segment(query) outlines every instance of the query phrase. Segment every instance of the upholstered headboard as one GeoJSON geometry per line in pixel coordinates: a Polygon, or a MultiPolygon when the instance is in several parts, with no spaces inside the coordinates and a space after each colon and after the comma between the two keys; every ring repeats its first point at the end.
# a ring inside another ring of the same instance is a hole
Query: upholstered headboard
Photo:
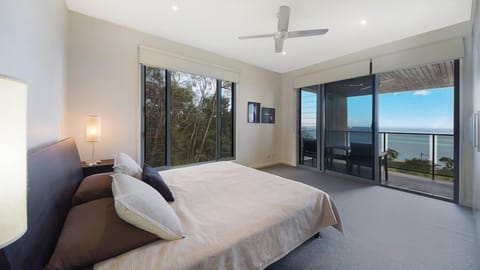
{"type": "Polygon", "coordinates": [[[82,178],[81,163],[74,139],[69,138],[30,154],[28,158],[28,230],[19,240],[4,248],[3,252],[10,269],[15,270],[32,269],[30,270],[42,269],[47,263],[55,247],[67,214],[71,206],[71,199],[82,178]]]}

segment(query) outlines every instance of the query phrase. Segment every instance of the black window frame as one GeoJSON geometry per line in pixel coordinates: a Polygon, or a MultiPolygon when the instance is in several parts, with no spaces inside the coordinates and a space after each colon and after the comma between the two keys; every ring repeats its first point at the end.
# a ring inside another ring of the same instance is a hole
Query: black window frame
{"type": "Polygon", "coordinates": [[[163,170],[178,167],[192,166],[204,163],[233,160],[236,160],[236,96],[237,84],[231,81],[232,125],[232,157],[222,157],[221,146],[221,132],[222,128],[221,113],[222,113],[220,100],[222,99],[222,81],[227,81],[225,80],[216,79],[216,94],[217,102],[216,119],[217,123],[216,130],[216,156],[214,160],[197,162],[179,165],[172,165],[171,160],[171,155],[172,151],[171,142],[171,73],[174,71],[163,68],[141,64],[140,67],[141,95],[141,161],[142,165],[145,164],[146,158],[146,104],[146,67],[159,68],[165,72],[165,82],[166,94],[165,103],[166,117],[165,130],[166,134],[165,139],[165,165],[155,167],[156,169],[163,170]]]}

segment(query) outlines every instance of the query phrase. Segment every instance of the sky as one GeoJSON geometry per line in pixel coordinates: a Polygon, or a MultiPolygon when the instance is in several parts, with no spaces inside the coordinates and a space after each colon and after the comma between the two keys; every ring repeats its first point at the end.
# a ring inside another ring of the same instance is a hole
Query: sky
{"type": "Polygon", "coordinates": [[[380,95],[380,99],[379,126],[386,129],[398,127],[436,129],[448,129],[453,131],[454,117],[454,91],[453,87],[446,87],[426,90],[412,91],[380,95]]]}
{"type": "MultiPolygon", "coordinates": [[[[416,131],[421,132],[426,130],[433,131],[440,130],[444,132],[453,130],[453,87],[448,87],[423,90],[419,90],[391,93],[379,94],[379,126],[380,130],[393,131],[403,131],[407,129],[412,132],[416,131]]],[[[348,126],[363,127],[369,127],[371,124],[371,96],[348,97],[348,126]]],[[[303,109],[302,124],[306,126],[315,125],[316,98],[314,94],[308,92],[302,91],[302,100],[304,104],[303,109]]]]}

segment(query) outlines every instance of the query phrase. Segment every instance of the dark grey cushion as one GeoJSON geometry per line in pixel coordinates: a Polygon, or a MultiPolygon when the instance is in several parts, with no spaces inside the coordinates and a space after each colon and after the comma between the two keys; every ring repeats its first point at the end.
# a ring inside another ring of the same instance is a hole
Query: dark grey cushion
{"type": "Polygon", "coordinates": [[[142,178],[144,182],[145,182],[151,186],[155,189],[163,196],[166,201],[174,201],[174,199],[173,195],[171,191],[157,170],[147,165],[144,165],[143,170],[143,174],[142,178]]]}

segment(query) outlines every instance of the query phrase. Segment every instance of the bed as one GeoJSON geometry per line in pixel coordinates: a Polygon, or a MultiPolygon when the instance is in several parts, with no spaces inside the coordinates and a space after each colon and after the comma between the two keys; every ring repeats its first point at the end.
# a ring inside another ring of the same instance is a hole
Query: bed
{"type": "MultiPolygon", "coordinates": [[[[262,269],[284,256],[325,227],[332,226],[342,231],[341,221],[334,204],[328,194],[313,187],[253,169],[231,162],[216,162],[164,171],[160,173],[175,195],[175,200],[171,205],[182,223],[186,237],[182,239],[173,241],[159,240],[101,262],[95,264],[94,269],[262,269]]],[[[56,185],[64,185],[64,188],[55,188],[44,196],[55,198],[55,203],[49,206],[49,215],[56,215],[55,224],[45,218],[34,214],[36,206],[29,199],[29,218],[29,222],[50,223],[44,229],[43,235],[49,235],[46,240],[32,234],[31,229],[38,226],[31,224],[26,235],[16,243],[6,249],[6,254],[12,269],[40,269],[45,265],[58,237],[68,206],[55,210],[63,200],[68,205],[66,197],[71,196],[79,182],[75,167],[70,160],[69,166],[73,173],[63,173],[58,177],[56,185]],[[37,257],[34,264],[25,264],[25,259],[37,257]],[[34,253],[39,248],[46,250],[42,254],[34,253]],[[65,182],[65,177],[74,179],[65,182]],[[65,191],[66,195],[58,196],[65,191]]],[[[49,166],[35,166],[35,171],[29,166],[30,181],[45,181],[40,177],[49,166]]],[[[71,155],[79,157],[76,148],[70,146],[71,155]]],[[[32,193],[42,191],[29,189],[29,198],[37,199],[32,193]]],[[[74,144],[73,140],[68,140],[61,143],[69,145],[74,144]]],[[[59,158],[54,160],[61,162],[72,159],[59,158]]],[[[47,151],[48,155],[54,155],[54,151],[47,151]]],[[[43,233],[36,229],[34,233],[43,233]]],[[[41,207],[45,214],[45,206],[41,207]]]]}

